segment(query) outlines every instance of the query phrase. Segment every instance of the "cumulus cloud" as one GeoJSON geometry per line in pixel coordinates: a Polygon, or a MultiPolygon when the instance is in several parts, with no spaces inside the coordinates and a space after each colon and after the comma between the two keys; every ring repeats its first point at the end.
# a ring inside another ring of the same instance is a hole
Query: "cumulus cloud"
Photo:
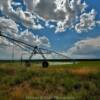
{"type": "Polygon", "coordinates": [[[100,20],[97,20],[96,23],[98,25],[100,25],[100,20]]]}
{"type": "Polygon", "coordinates": [[[71,1],[67,0],[59,0],[61,1],[57,0],[47,0],[49,1],[45,0],[40,0],[33,10],[35,12],[39,15],[45,19],[61,20],[65,20],[66,15],[68,18],[70,15],[70,18],[75,16],[75,13],[78,13],[84,11],[85,7],[86,9],[86,4],[85,3],[81,3],[81,0],[69,0],[71,1]]]}
{"type": "Polygon", "coordinates": [[[80,23],[77,23],[75,26],[76,31],[80,33],[84,32],[85,30],[87,33],[88,30],[92,30],[93,28],[96,24],[95,17],[96,19],[96,13],[94,9],[92,9],[91,12],[87,13],[83,13],[80,17],[80,23]]]}
{"type": "Polygon", "coordinates": [[[68,28],[73,28],[73,24],[75,27],[75,23],[79,17],[85,10],[87,6],[87,5],[84,1],[82,4],[81,0],[69,0],[71,1],[67,0],[40,0],[34,8],[33,7],[33,12],[34,12],[41,17],[46,20],[46,21],[51,20],[55,21],[57,24],[55,32],[62,32],[66,30],[68,28]]]}
{"type": "Polygon", "coordinates": [[[0,48],[4,46],[8,46],[9,44],[9,42],[4,38],[0,37],[0,48]]]}
{"type": "Polygon", "coordinates": [[[40,24],[35,22],[35,16],[33,16],[30,12],[24,11],[20,8],[17,8],[16,12],[14,14],[14,12],[10,15],[14,15],[12,17],[12,19],[16,20],[16,22],[17,22],[21,21],[23,25],[27,28],[36,29],[41,29],[44,27],[40,24]],[[16,18],[15,16],[16,14],[16,18]]]}
{"type": "Polygon", "coordinates": [[[0,9],[2,10],[6,10],[12,8],[11,5],[11,1],[13,0],[0,0],[0,9]]]}
{"type": "MultiPolygon", "coordinates": [[[[93,10],[90,12],[85,13],[86,9],[88,6],[85,1],[79,0],[23,0],[24,4],[26,7],[26,11],[22,11],[24,10],[20,7],[17,7],[17,9],[14,9],[12,5],[18,5],[22,4],[20,2],[16,2],[12,0],[0,0],[0,8],[5,14],[5,15],[10,17],[17,22],[21,22],[25,27],[35,29],[39,29],[43,28],[43,24],[42,26],[41,23],[35,21],[38,19],[41,19],[46,21],[44,22],[51,21],[55,21],[56,23],[55,28],[55,32],[62,32],[66,30],[67,29],[71,28],[75,28],[76,31],[80,33],[81,32],[91,30],[95,25],[95,18],[91,18],[93,17],[97,17],[93,14],[95,13],[93,10]],[[92,15],[92,17],[90,18],[88,17],[92,15]],[[87,27],[87,29],[84,28],[87,27]],[[85,17],[87,18],[82,18],[85,17]],[[89,25],[90,22],[90,27],[89,25]]],[[[52,26],[52,24],[49,25],[52,26]]],[[[53,26],[52,28],[54,28],[53,26]]]]}
{"type": "MultiPolygon", "coordinates": [[[[25,31],[20,33],[20,35],[18,34],[18,30],[17,25],[13,20],[4,18],[2,17],[0,17],[0,31],[6,33],[10,33],[11,36],[15,36],[19,39],[26,40],[26,42],[28,42],[34,45],[38,45],[39,47],[39,45],[50,46],[49,40],[44,36],[42,37],[35,36],[35,35],[27,30],[25,30],[25,31]]],[[[3,39],[1,40],[0,41],[0,42],[4,40],[3,39]]],[[[5,38],[4,41],[5,43],[5,38]]]]}
{"type": "Polygon", "coordinates": [[[31,1],[27,0],[23,0],[25,5],[26,5],[28,10],[31,11],[35,8],[40,1],[41,0],[29,0],[31,1]]]}
{"type": "Polygon", "coordinates": [[[14,3],[16,2],[12,2],[11,5],[16,6],[21,6],[21,3],[19,2],[14,3]]]}
{"type": "Polygon", "coordinates": [[[77,57],[78,56],[82,58],[86,57],[87,58],[95,57],[93,58],[97,57],[98,59],[100,56],[100,37],[95,37],[97,38],[91,38],[84,40],[79,41],[75,43],[73,47],[69,49],[67,53],[71,54],[73,56],[77,57]]]}
{"type": "Polygon", "coordinates": [[[57,26],[55,31],[56,33],[59,32],[64,32],[65,30],[65,24],[67,23],[59,21],[58,23],[57,21],[57,26]]]}
{"type": "MultiPolygon", "coordinates": [[[[30,44],[34,46],[41,46],[50,47],[50,43],[47,37],[43,36],[39,37],[38,35],[34,35],[33,33],[28,31],[29,30],[26,30],[20,33],[21,34],[16,34],[16,36],[11,37],[14,38],[15,38],[21,41],[25,41],[23,42],[30,44]]],[[[6,45],[10,43],[7,39],[6,39],[2,37],[0,37],[0,45],[3,45],[1,44],[6,45]]],[[[12,45],[13,45],[13,43],[9,44],[12,45]]],[[[11,34],[11,36],[12,36],[12,35],[11,34]]]]}
{"type": "Polygon", "coordinates": [[[39,37],[38,35],[35,35],[27,30],[24,31],[20,34],[18,38],[21,40],[25,40],[24,41],[35,46],[45,46],[50,47],[50,44],[48,38],[44,36],[39,37]]]}
{"type": "Polygon", "coordinates": [[[5,32],[13,33],[17,33],[18,31],[17,25],[12,19],[8,19],[1,17],[0,18],[0,31],[5,32]]]}
{"type": "MultiPolygon", "coordinates": [[[[40,24],[36,24],[34,20],[35,20],[34,17],[33,15],[32,17],[32,14],[26,11],[23,11],[22,8],[18,7],[16,10],[14,9],[13,8],[11,4],[12,4],[12,0],[0,0],[0,7],[1,11],[6,15],[4,16],[7,16],[13,19],[14,21],[22,23],[25,27],[35,29],[39,29],[43,28],[40,24]]],[[[13,2],[14,5],[19,4],[13,1],[13,2]]]]}

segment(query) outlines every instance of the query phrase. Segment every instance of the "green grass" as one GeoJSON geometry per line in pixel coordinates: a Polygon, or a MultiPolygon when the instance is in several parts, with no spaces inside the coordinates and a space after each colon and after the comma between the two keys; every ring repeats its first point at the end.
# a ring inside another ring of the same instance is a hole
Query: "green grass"
{"type": "MultiPolygon", "coordinates": [[[[11,62],[5,63],[0,63],[0,100],[25,100],[30,99],[34,100],[34,97],[38,97],[40,96],[44,98],[41,98],[43,100],[47,97],[51,99],[56,98],[58,100],[81,100],[99,100],[100,98],[100,61],[95,61],[93,62],[80,62],[76,64],[74,64],[68,65],[70,64],[62,65],[53,65],[48,67],[50,68],[42,68],[40,64],[38,64],[32,63],[31,67],[26,68],[23,63],[23,65],[22,66],[19,62],[9,63],[11,62]],[[80,68],[86,68],[91,69],[96,68],[97,70],[97,72],[93,72],[84,74],[78,73],[76,72],[74,73],[68,70],[74,70],[80,68]]],[[[40,100],[41,99],[39,98],[36,99],[40,100]]]]}

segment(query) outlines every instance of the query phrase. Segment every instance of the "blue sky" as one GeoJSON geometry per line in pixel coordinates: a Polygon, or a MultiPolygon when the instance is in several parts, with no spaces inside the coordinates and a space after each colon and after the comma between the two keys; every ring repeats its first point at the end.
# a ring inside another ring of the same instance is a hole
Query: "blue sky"
{"type": "MultiPolygon", "coordinates": [[[[98,50],[100,50],[99,45],[96,46],[96,48],[94,43],[93,46],[90,42],[92,41],[97,44],[99,44],[98,42],[100,42],[98,38],[99,36],[100,38],[100,4],[100,0],[80,0],[81,2],[81,4],[85,1],[88,6],[86,7],[84,12],[82,12],[79,16],[79,14],[77,15],[79,19],[76,21],[70,22],[70,24],[72,24],[76,27],[76,24],[81,25],[80,24],[80,16],[85,13],[85,14],[89,14],[93,8],[94,9],[95,9],[96,14],[95,19],[91,20],[95,22],[95,26],[87,26],[88,28],[86,30],[84,29],[78,31],[78,29],[72,28],[71,27],[73,26],[64,27],[67,25],[66,21],[63,27],[64,28],[62,32],[61,30],[57,32],[54,31],[57,29],[57,25],[59,22],[60,21],[64,22],[67,19],[57,19],[55,18],[57,14],[56,13],[53,17],[49,15],[49,12],[53,14],[55,13],[51,12],[50,12],[47,8],[48,12],[44,11],[43,13],[47,15],[44,15],[42,15],[39,8],[39,4],[42,4],[43,4],[42,0],[40,0],[42,2],[38,2],[37,6],[36,4],[35,6],[37,7],[33,7],[32,12],[28,7],[28,0],[11,0],[15,3],[14,4],[11,9],[15,10],[15,12],[18,7],[25,13],[25,11],[29,12],[33,14],[35,12],[38,17],[39,15],[38,19],[34,19],[36,25],[39,24],[44,28],[38,29],[30,28],[30,26],[26,26],[22,23],[24,23],[22,17],[18,19],[21,19],[19,22],[17,18],[17,21],[14,20],[14,18],[10,16],[9,11],[8,12],[7,11],[5,12],[4,13],[5,9],[0,11],[0,16],[2,17],[9,18],[10,18],[16,22],[17,25],[19,25],[18,32],[20,32],[20,33],[28,29],[28,31],[35,35],[38,35],[40,37],[46,36],[44,37],[48,38],[50,45],[50,49],[60,52],[64,52],[67,56],[67,54],[77,58],[87,58],[89,57],[90,55],[90,58],[100,58],[100,56],[98,54],[98,50]],[[87,50],[86,45],[87,43],[90,47],[90,50],[89,49],[87,50]],[[45,23],[48,21],[49,21],[49,24],[47,27],[45,23]],[[16,6],[15,4],[16,2],[21,4],[16,6]],[[84,53],[83,54],[84,49],[88,51],[88,52],[84,53]],[[53,25],[53,27],[52,28],[48,27],[51,25],[53,25]],[[80,50],[77,50],[77,49],[79,45],[80,50]],[[6,12],[7,12],[8,17],[6,16],[6,12]],[[84,45],[80,43],[83,42],[84,42],[84,45]],[[89,51],[93,53],[89,54],[89,51]],[[94,49],[91,51],[91,47],[92,48],[94,49]],[[88,53],[89,55],[88,57],[87,56],[88,53]],[[54,21],[54,22],[52,21],[53,19],[54,21]],[[92,29],[89,28],[93,27],[92,28],[92,29]],[[79,54],[77,53],[80,52],[79,54]],[[46,16],[44,17],[42,16],[46,16]],[[26,3],[23,3],[24,2],[26,3]],[[47,19],[46,17],[47,16],[47,19]],[[53,24],[50,24],[51,23],[53,24]],[[80,31],[82,32],[79,32],[80,31]]],[[[76,13],[78,13],[79,7],[77,10],[76,8],[76,13]]],[[[43,1],[45,1],[44,4],[46,4],[47,2],[46,0],[43,1]]],[[[59,13],[59,16],[61,16],[61,13],[59,13]]],[[[72,20],[77,20],[73,18],[72,18],[72,20]]],[[[68,16],[70,15],[67,15],[64,17],[68,16]]],[[[50,1],[51,0],[48,0],[48,2],[50,1]]],[[[50,4],[52,4],[53,0],[51,3],[50,4]]],[[[1,3],[2,1],[2,0],[0,1],[1,3]]],[[[64,1],[66,0],[61,0],[64,1]]],[[[6,0],[8,1],[10,0],[6,0]]],[[[29,0],[31,1],[33,0],[29,0]]],[[[90,24],[92,24],[91,22],[90,24]]],[[[86,27],[85,25],[84,27],[86,27]]],[[[44,6],[45,8],[45,5],[44,6]]],[[[61,10],[62,12],[62,9],[61,10]]],[[[66,12],[65,13],[66,15],[66,12]]]]}

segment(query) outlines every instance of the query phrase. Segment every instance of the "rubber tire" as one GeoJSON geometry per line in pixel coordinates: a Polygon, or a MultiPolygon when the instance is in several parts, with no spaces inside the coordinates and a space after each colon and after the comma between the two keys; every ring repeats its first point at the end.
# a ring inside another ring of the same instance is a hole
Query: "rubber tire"
{"type": "Polygon", "coordinates": [[[44,68],[48,68],[49,64],[47,61],[43,61],[42,64],[43,69],[44,68]]]}

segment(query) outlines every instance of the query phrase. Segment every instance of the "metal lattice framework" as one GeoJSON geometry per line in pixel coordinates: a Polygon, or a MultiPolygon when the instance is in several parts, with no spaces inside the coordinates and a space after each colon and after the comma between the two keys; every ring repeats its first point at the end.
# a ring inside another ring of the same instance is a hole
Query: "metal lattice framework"
{"type": "Polygon", "coordinates": [[[6,38],[8,41],[9,39],[9,43],[10,41],[13,45],[17,45],[18,46],[25,51],[29,52],[30,54],[29,59],[29,61],[32,60],[33,55],[40,54],[44,60],[45,61],[41,64],[44,66],[47,66],[48,65],[47,60],[44,54],[50,53],[54,53],[65,58],[66,59],[70,59],[70,58],[66,56],[55,51],[44,48],[37,46],[38,45],[35,46],[26,42],[22,40],[16,39],[18,38],[11,37],[6,35],[1,32],[0,31],[0,36],[6,38]],[[32,52],[30,53],[29,51],[30,51],[32,52]]]}

